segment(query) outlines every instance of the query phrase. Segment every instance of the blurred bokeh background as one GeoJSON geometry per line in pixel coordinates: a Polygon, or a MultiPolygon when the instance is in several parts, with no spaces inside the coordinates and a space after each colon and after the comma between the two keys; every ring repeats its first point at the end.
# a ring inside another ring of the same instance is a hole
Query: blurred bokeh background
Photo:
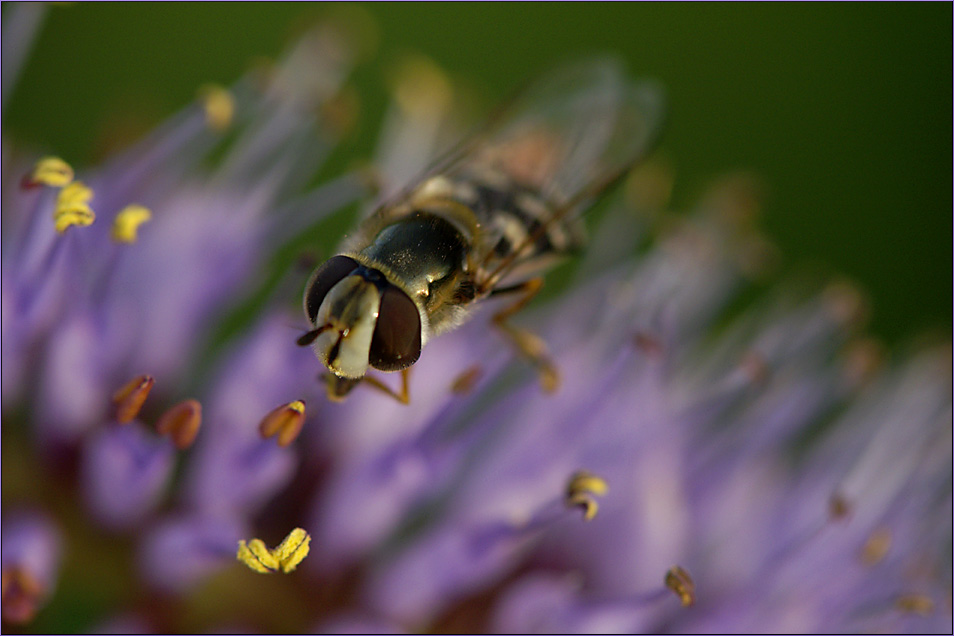
{"type": "MultiPolygon", "coordinates": [[[[671,104],[669,124],[660,151],[676,168],[675,204],[687,206],[710,180],[729,171],[750,170],[768,186],[763,227],[783,250],[783,269],[808,262],[846,274],[866,288],[874,303],[872,330],[890,342],[932,327],[951,332],[952,57],[951,4],[908,4],[451,4],[362,4],[375,25],[377,46],[353,79],[361,102],[356,129],[329,169],[342,169],[356,157],[368,157],[387,98],[385,77],[394,60],[409,51],[428,55],[455,77],[469,80],[486,108],[526,78],[564,58],[592,51],[611,51],[625,58],[634,74],[657,77],[667,88],[671,104]]],[[[4,135],[43,152],[54,152],[78,166],[89,165],[158,122],[194,97],[198,86],[208,82],[231,83],[258,58],[275,57],[294,36],[330,7],[295,3],[79,3],[50,7],[29,59],[3,113],[4,135]]]]}

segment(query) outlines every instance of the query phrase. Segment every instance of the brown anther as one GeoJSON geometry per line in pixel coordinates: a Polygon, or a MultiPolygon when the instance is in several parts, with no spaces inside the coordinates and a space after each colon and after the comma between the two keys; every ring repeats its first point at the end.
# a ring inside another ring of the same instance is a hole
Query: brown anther
{"type": "Polygon", "coordinates": [[[140,375],[135,377],[114,393],[111,400],[115,406],[115,418],[118,423],[125,424],[136,418],[154,383],[154,377],[147,375],[140,375]]]}
{"type": "Polygon", "coordinates": [[[836,493],[830,498],[828,507],[830,517],[834,520],[845,520],[851,514],[851,504],[840,494],[836,493]]]}
{"type": "Polygon", "coordinates": [[[328,124],[331,129],[337,131],[339,135],[344,136],[353,131],[360,111],[360,102],[357,91],[352,87],[346,86],[336,95],[322,104],[319,111],[322,120],[328,124]]]}
{"type": "Polygon", "coordinates": [[[43,594],[43,586],[28,572],[17,565],[3,570],[2,575],[2,599],[1,603],[3,620],[11,623],[22,624],[30,622],[34,618],[43,594]]]}
{"type": "Polygon", "coordinates": [[[665,351],[664,347],[661,341],[656,335],[643,331],[639,331],[634,336],[633,341],[636,348],[641,352],[651,358],[660,359],[663,355],[665,351]]]}
{"type": "Polygon", "coordinates": [[[882,527],[875,530],[863,546],[859,556],[863,565],[871,567],[881,562],[888,552],[892,543],[892,536],[890,531],[886,528],[882,527]]]}
{"type": "Polygon", "coordinates": [[[267,414],[260,423],[259,430],[263,438],[268,438],[276,436],[278,445],[284,447],[290,445],[298,436],[303,426],[305,411],[305,401],[298,400],[278,407],[267,414]]]}
{"type": "Polygon", "coordinates": [[[843,373],[852,387],[858,387],[864,385],[874,377],[880,368],[884,366],[886,356],[883,345],[871,338],[864,338],[850,343],[844,353],[843,373]]]}
{"type": "Polygon", "coordinates": [[[156,425],[157,432],[163,435],[168,435],[179,450],[184,450],[191,446],[195,439],[201,424],[201,404],[192,398],[179,403],[168,410],[160,417],[156,425]]]}
{"type": "Polygon", "coordinates": [[[450,389],[452,393],[461,395],[466,394],[472,391],[483,374],[483,369],[478,363],[465,370],[452,381],[450,389]]]}
{"type": "Polygon", "coordinates": [[[623,185],[625,197],[637,210],[655,212],[662,211],[670,201],[674,182],[672,167],[659,161],[648,161],[639,165],[631,171],[623,185]]]}
{"type": "Polygon", "coordinates": [[[717,218],[722,219],[737,226],[751,226],[758,218],[765,195],[765,186],[758,177],[750,173],[738,173],[723,178],[713,185],[706,196],[705,207],[715,214],[717,218]]]}
{"type": "Polygon", "coordinates": [[[911,613],[923,616],[928,616],[933,613],[935,606],[934,602],[929,596],[918,594],[909,594],[900,596],[895,600],[895,607],[899,610],[905,613],[911,613]]]}
{"type": "Polygon", "coordinates": [[[735,259],[742,273],[751,279],[762,280],[777,269],[781,258],[780,250],[774,243],[755,231],[748,231],[745,236],[739,238],[734,246],[735,259]]]}
{"type": "Polygon", "coordinates": [[[740,362],[740,367],[749,377],[754,384],[764,384],[768,380],[770,373],[769,365],[764,356],[756,352],[752,351],[745,354],[740,362]]]}
{"type": "Polygon", "coordinates": [[[869,312],[869,307],[866,299],[861,291],[857,287],[845,280],[830,283],[823,291],[823,298],[833,319],[842,325],[860,327],[866,322],[869,312]]]}
{"type": "Polygon", "coordinates": [[[666,587],[672,591],[678,596],[683,607],[689,607],[693,605],[696,599],[694,582],[688,572],[680,566],[676,565],[669,569],[666,573],[664,581],[666,587]]]}

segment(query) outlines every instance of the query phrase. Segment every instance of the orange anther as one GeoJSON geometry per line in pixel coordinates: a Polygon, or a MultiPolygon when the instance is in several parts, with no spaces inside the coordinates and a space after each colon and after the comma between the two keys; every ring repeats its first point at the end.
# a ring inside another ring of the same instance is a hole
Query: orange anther
{"type": "Polygon", "coordinates": [[[172,407],[162,415],[156,425],[157,431],[163,435],[168,435],[178,449],[183,450],[191,446],[195,439],[201,424],[201,406],[199,402],[193,399],[188,399],[172,407]]]}
{"type": "Polygon", "coordinates": [[[260,423],[259,429],[263,438],[269,438],[277,435],[277,442],[279,446],[285,447],[292,443],[298,436],[303,426],[305,411],[305,403],[299,400],[278,407],[267,414],[260,423]]]}
{"type": "Polygon", "coordinates": [[[140,375],[135,377],[113,394],[112,401],[115,406],[115,418],[118,423],[125,424],[133,420],[138,414],[154,383],[154,378],[148,375],[140,375]]]}

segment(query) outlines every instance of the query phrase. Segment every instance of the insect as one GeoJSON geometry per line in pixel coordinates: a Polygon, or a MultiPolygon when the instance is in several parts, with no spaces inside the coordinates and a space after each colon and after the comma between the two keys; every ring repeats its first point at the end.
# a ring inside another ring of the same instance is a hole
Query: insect
{"type": "Polygon", "coordinates": [[[407,371],[430,339],[463,323],[476,303],[491,296],[513,295],[517,300],[493,316],[493,323],[538,368],[545,389],[556,389],[559,375],[540,338],[507,322],[508,318],[530,301],[543,284],[540,275],[558,259],[582,248],[585,237],[581,216],[604,190],[623,176],[651,148],[660,130],[663,110],[661,92],[653,82],[632,82],[614,59],[597,58],[560,67],[522,89],[479,130],[397,194],[378,206],[342,244],[339,253],[314,270],[304,290],[304,310],[312,328],[297,340],[301,346],[311,346],[328,371],[328,394],[331,399],[342,400],[362,378],[407,403],[407,371]],[[371,369],[402,372],[402,392],[395,393],[366,373],[371,369]]]}

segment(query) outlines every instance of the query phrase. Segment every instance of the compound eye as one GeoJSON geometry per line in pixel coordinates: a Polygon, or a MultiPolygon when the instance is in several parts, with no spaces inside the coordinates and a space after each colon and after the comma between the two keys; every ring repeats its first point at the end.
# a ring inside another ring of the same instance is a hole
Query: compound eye
{"type": "Polygon", "coordinates": [[[417,305],[402,291],[390,283],[382,291],[378,316],[369,351],[369,364],[375,368],[384,371],[396,371],[406,369],[418,360],[421,350],[421,321],[417,305]]]}
{"type": "Polygon", "coordinates": [[[315,270],[308,283],[304,298],[305,310],[309,320],[313,324],[323,301],[330,289],[352,272],[359,267],[358,263],[349,257],[339,255],[331,258],[315,270]]]}

